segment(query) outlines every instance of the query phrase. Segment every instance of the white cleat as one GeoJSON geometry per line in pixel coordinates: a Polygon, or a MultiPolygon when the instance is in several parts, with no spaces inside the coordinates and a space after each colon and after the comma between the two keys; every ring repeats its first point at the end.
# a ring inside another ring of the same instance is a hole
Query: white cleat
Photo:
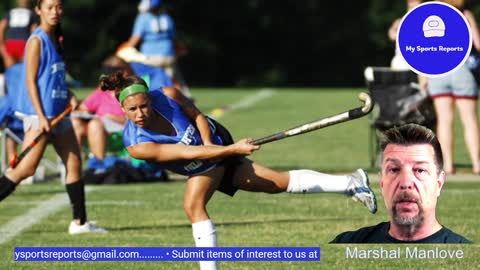
{"type": "Polygon", "coordinates": [[[107,233],[108,231],[102,228],[98,227],[91,222],[86,222],[82,225],[79,225],[74,222],[76,221],[72,221],[69,226],[68,232],[72,235],[78,234],[89,233],[107,233]]]}
{"type": "Polygon", "coordinates": [[[353,200],[360,202],[366,206],[371,213],[377,213],[377,206],[376,197],[373,191],[369,185],[369,180],[367,172],[362,169],[358,169],[348,177],[351,179],[349,185],[347,194],[351,195],[353,200]]]}

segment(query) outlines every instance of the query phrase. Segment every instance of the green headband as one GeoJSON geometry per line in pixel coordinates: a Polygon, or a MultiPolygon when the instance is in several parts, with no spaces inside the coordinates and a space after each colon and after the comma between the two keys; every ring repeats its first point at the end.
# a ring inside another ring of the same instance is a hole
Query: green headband
{"type": "Polygon", "coordinates": [[[124,100],[126,97],[139,93],[143,93],[147,94],[149,90],[148,89],[145,85],[139,84],[133,84],[125,88],[121,91],[118,99],[120,103],[121,104],[124,100]]]}

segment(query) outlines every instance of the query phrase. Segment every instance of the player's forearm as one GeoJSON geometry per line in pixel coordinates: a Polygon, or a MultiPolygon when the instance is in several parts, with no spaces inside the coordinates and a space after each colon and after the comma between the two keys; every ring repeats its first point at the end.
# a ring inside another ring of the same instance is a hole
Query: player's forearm
{"type": "Polygon", "coordinates": [[[205,160],[225,157],[237,154],[234,145],[225,146],[213,145],[206,145],[202,146],[187,146],[187,148],[183,154],[184,159],[189,160],[205,160]]]}
{"type": "Polygon", "coordinates": [[[237,154],[238,152],[234,145],[224,146],[215,145],[201,146],[177,144],[167,144],[145,143],[141,143],[127,147],[127,150],[131,156],[138,159],[155,161],[156,162],[169,162],[179,160],[204,160],[225,157],[231,155],[237,154]]]}
{"type": "Polygon", "coordinates": [[[28,93],[31,100],[36,113],[39,117],[46,117],[44,113],[42,105],[40,99],[39,91],[37,86],[35,82],[32,82],[27,80],[28,89],[28,93]]]}
{"type": "Polygon", "coordinates": [[[399,19],[396,19],[392,24],[388,30],[388,36],[391,41],[395,41],[396,39],[398,28],[400,21],[399,19]]]}
{"type": "Polygon", "coordinates": [[[40,97],[38,93],[38,90],[31,90],[29,89],[28,93],[29,95],[36,113],[37,113],[38,117],[44,117],[46,118],[45,112],[43,110],[42,104],[40,101],[40,97]]]}
{"type": "Polygon", "coordinates": [[[4,46],[3,45],[5,40],[5,34],[8,22],[4,19],[0,21],[0,45],[4,46]]]}
{"type": "Polygon", "coordinates": [[[209,124],[205,116],[201,113],[200,113],[196,116],[195,123],[202,139],[204,145],[208,145],[212,144],[211,137],[211,132],[209,126],[209,124]]]}
{"type": "Polygon", "coordinates": [[[79,107],[80,103],[79,101],[72,90],[68,89],[69,97],[69,101],[70,105],[74,108],[72,109],[77,109],[79,107]]]}
{"type": "Polygon", "coordinates": [[[477,22],[476,22],[475,18],[471,12],[469,11],[465,11],[464,13],[471,28],[473,44],[473,49],[480,51],[480,34],[477,22]]]}
{"type": "Polygon", "coordinates": [[[3,32],[0,32],[0,55],[4,58],[7,53],[5,46],[5,44],[3,32]]]}
{"type": "Polygon", "coordinates": [[[45,116],[41,102],[39,91],[37,83],[37,76],[39,71],[41,50],[41,41],[35,37],[30,39],[26,48],[26,58],[25,62],[26,68],[26,81],[28,92],[35,110],[37,114],[40,118],[45,118],[45,116]]]}

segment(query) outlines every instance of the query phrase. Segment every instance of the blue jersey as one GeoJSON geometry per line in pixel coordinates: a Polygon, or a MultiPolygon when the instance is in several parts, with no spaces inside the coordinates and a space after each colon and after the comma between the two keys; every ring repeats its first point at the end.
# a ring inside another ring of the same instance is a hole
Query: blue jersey
{"type": "Polygon", "coordinates": [[[148,13],[140,13],[135,20],[133,31],[133,35],[141,37],[142,41],[140,48],[141,52],[146,55],[171,56],[175,56],[175,51],[173,39],[175,36],[175,27],[172,18],[166,14],[155,15],[147,12],[148,13]]]}
{"type": "Polygon", "coordinates": [[[8,125],[9,128],[13,130],[19,130],[23,131],[23,122],[17,118],[14,114],[18,107],[21,102],[20,98],[18,97],[18,93],[19,89],[21,89],[23,81],[19,79],[22,75],[24,68],[24,63],[20,62],[11,66],[6,69],[4,74],[5,76],[5,84],[8,102],[8,105],[11,111],[9,115],[11,119],[8,125]]]}
{"type": "MultiPolygon", "coordinates": [[[[37,37],[41,42],[41,50],[39,66],[36,83],[38,87],[41,102],[44,112],[47,117],[54,117],[60,114],[65,109],[69,102],[69,93],[66,84],[66,76],[65,65],[62,57],[56,49],[53,43],[45,31],[39,27],[32,34],[29,40],[34,37],[37,37]]],[[[21,80],[21,86],[18,92],[19,104],[17,110],[21,113],[29,115],[36,115],[36,112],[29,96],[26,81],[26,68],[23,70],[21,80]]],[[[25,66],[29,64],[26,61],[25,66]]]]}
{"type": "Polygon", "coordinates": [[[24,71],[24,65],[23,61],[13,65],[7,68],[4,73],[5,77],[5,84],[6,88],[7,96],[9,100],[9,104],[13,111],[17,111],[22,101],[18,96],[20,90],[23,87],[24,81],[19,79],[23,76],[22,74],[24,71]]]}
{"type": "MultiPolygon", "coordinates": [[[[175,131],[176,135],[167,135],[161,134],[145,129],[139,127],[129,120],[128,121],[123,132],[123,139],[125,148],[137,144],[150,142],[160,144],[172,144],[199,145],[203,144],[199,131],[182,110],[182,109],[175,101],[164,95],[162,90],[158,89],[150,92],[153,110],[171,123],[175,131]]],[[[154,163],[160,169],[166,169],[179,174],[189,176],[204,172],[213,168],[217,165],[206,160],[178,160],[178,161],[154,163]]],[[[223,145],[223,141],[218,134],[216,134],[215,126],[210,122],[209,124],[212,135],[212,143],[219,145],[223,145]]]]}
{"type": "Polygon", "coordinates": [[[170,78],[162,68],[155,67],[135,62],[130,63],[130,64],[136,75],[140,77],[149,76],[149,85],[148,85],[150,89],[157,89],[166,86],[175,86],[170,78]]]}

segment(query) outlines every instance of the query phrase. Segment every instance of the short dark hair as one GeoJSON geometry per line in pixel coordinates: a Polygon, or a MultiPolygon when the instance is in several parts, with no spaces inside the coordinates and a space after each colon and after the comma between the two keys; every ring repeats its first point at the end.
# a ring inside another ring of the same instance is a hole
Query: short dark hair
{"type": "Polygon", "coordinates": [[[443,169],[444,164],[443,157],[441,147],[437,137],[433,131],[423,126],[416,124],[408,124],[400,126],[396,126],[384,132],[383,137],[380,143],[381,154],[389,144],[393,144],[405,146],[415,145],[422,144],[428,144],[432,146],[434,150],[435,161],[437,168],[437,174],[443,169]]]}

